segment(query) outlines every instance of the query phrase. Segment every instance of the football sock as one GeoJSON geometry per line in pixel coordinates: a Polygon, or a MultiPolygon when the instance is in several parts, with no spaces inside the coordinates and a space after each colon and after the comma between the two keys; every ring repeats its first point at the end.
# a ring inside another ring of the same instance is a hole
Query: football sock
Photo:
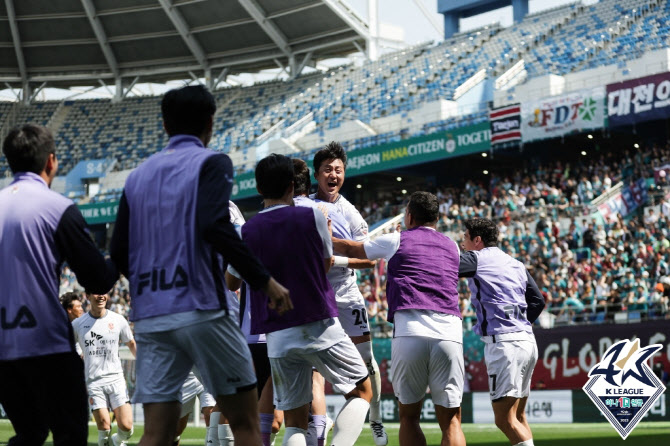
{"type": "Polygon", "coordinates": [[[371,382],[373,396],[370,403],[370,414],[369,419],[372,421],[382,422],[380,409],[381,401],[381,378],[378,365],[373,355],[372,344],[371,342],[363,342],[365,343],[357,344],[356,346],[362,357],[368,369],[369,375],[371,382]]]}
{"type": "Polygon", "coordinates": [[[260,430],[263,443],[263,446],[269,446],[273,443],[272,432],[272,425],[274,418],[274,414],[260,413],[260,430]]]}
{"type": "Polygon", "coordinates": [[[234,436],[229,424],[218,424],[218,432],[219,442],[220,446],[234,446],[234,436]]]}
{"type": "Polygon", "coordinates": [[[514,446],[534,446],[533,440],[531,437],[531,439],[518,443],[514,446]]]}
{"type": "Polygon", "coordinates": [[[315,434],[316,442],[317,446],[323,446],[325,437],[326,421],[326,415],[312,415],[313,422],[315,429],[315,434]]]}
{"type": "Polygon", "coordinates": [[[109,438],[111,430],[98,430],[98,445],[101,446],[108,446],[109,444],[109,438]]]}
{"type": "Polygon", "coordinates": [[[349,446],[354,445],[361,433],[365,418],[370,406],[368,402],[361,398],[355,397],[351,397],[345,404],[338,415],[335,421],[333,438],[330,444],[338,446],[349,446]]]}
{"type": "Polygon", "coordinates": [[[305,441],[306,430],[295,427],[287,427],[285,430],[284,440],[283,438],[282,446],[306,446],[306,439],[305,441]]]}
{"type": "Polygon", "coordinates": [[[209,446],[209,445],[218,446],[219,444],[218,428],[220,417],[220,412],[212,412],[210,415],[210,421],[207,430],[206,445],[209,446]]]}

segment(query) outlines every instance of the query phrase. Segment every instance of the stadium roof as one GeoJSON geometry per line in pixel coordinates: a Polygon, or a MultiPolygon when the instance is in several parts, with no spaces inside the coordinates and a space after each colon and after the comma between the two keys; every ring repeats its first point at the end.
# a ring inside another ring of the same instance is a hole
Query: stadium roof
{"type": "Polygon", "coordinates": [[[60,86],[113,84],[123,78],[124,86],[136,82],[164,82],[177,79],[206,77],[213,87],[227,75],[280,67],[297,74],[306,66],[317,60],[345,55],[364,48],[368,33],[368,25],[341,0],[26,0],[2,0],[0,8],[0,84],[20,88],[29,82],[34,89],[46,82],[51,86],[60,86]]]}

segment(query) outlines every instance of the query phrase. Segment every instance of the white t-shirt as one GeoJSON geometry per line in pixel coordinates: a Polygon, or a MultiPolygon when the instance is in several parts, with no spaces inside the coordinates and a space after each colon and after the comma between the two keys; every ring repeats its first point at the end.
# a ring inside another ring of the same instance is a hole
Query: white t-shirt
{"type": "MultiPolygon", "coordinates": [[[[461,319],[453,315],[427,310],[408,309],[410,310],[397,310],[394,315],[394,337],[409,336],[415,336],[446,340],[462,343],[463,335],[462,323],[461,319]]],[[[366,255],[371,260],[383,258],[388,262],[396,253],[400,246],[400,232],[393,232],[379,237],[372,241],[365,242],[364,247],[366,255]]]]}
{"type": "Polygon", "coordinates": [[[123,377],[123,371],[119,357],[119,343],[125,344],[133,340],[133,335],[129,325],[124,317],[107,309],[105,315],[97,319],[86,313],[72,322],[75,340],[79,347],[78,351],[84,356],[87,384],[106,384],[123,377]]]}

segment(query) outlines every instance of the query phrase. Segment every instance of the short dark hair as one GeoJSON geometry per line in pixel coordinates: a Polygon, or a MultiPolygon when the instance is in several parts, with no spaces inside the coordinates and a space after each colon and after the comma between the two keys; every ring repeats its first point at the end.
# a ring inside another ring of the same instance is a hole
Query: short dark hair
{"type": "Polygon", "coordinates": [[[410,213],[417,224],[420,225],[437,222],[439,215],[439,203],[437,197],[431,193],[422,191],[418,191],[411,194],[409,202],[407,206],[410,213]]]}
{"type": "Polygon", "coordinates": [[[162,116],[166,132],[170,137],[179,134],[192,135],[198,137],[204,134],[208,127],[210,118],[216,113],[216,103],[214,98],[210,92],[202,85],[188,86],[178,89],[174,89],[167,92],[162,99],[161,106],[162,116]]]}
{"type": "Polygon", "coordinates": [[[345,150],[339,142],[332,141],[328,144],[322,149],[317,152],[314,157],[313,162],[314,171],[317,172],[324,161],[332,159],[340,159],[344,165],[345,171],[347,164],[347,156],[345,150]]]}
{"type": "Polygon", "coordinates": [[[284,196],[294,179],[294,165],[292,159],[283,155],[275,154],[271,154],[260,161],[256,167],[255,172],[255,177],[258,191],[264,199],[277,199],[284,196]]]}
{"type": "Polygon", "coordinates": [[[14,127],[5,138],[3,142],[3,152],[6,157],[12,173],[27,172],[38,174],[43,172],[50,154],[55,154],[56,150],[54,138],[52,133],[48,128],[32,124],[25,124],[25,125],[14,127]]]}
{"type": "Polygon", "coordinates": [[[309,169],[305,161],[297,158],[293,158],[294,176],[294,195],[304,195],[309,193],[311,186],[311,181],[310,176],[309,169]]]}
{"type": "Polygon", "coordinates": [[[73,292],[68,292],[61,296],[60,300],[63,307],[66,311],[71,308],[72,308],[74,300],[82,302],[80,297],[77,293],[73,292]]]}
{"type": "Polygon", "coordinates": [[[468,232],[471,240],[478,236],[481,237],[485,247],[494,247],[498,245],[498,241],[499,231],[497,225],[492,220],[484,218],[473,218],[465,221],[464,225],[468,232]]]}

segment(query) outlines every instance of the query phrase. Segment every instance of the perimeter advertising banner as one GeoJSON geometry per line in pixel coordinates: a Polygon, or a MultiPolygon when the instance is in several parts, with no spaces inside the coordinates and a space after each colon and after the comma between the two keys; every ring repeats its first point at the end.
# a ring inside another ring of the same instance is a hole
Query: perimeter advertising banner
{"type": "Polygon", "coordinates": [[[113,202],[109,202],[79,205],[77,206],[84,217],[87,224],[90,225],[101,224],[115,222],[118,211],[119,201],[115,201],[113,202]]]}
{"type": "MultiPolygon", "coordinates": [[[[456,128],[445,132],[440,132],[428,135],[347,152],[348,160],[346,174],[347,178],[360,175],[389,170],[396,168],[475,153],[491,150],[491,132],[490,125],[487,121],[475,125],[456,128]]],[[[235,176],[231,200],[241,199],[257,195],[255,177],[253,171],[235,176]]]]}
{"type": "Polygon", "coordinates": [[[633,123],[666,118],[670,117],[670,73],[664,73],[607,85],[607,109],[610,126],[629,125],[633,123]]]}
{"type": "Polygon", "coordinates": [[[641,179],[631,183],[622,189],[620,193],[613,196],[606,202],[599,205],[598,210],[602,216],[606,221],[613,222],[617,220],[618,213],[624,218],[647,201],[647,189],[646,180],[641,179]]]}
{"type": "Polygon", "coordinates": [[[494,149],[499,144],[511,142],[517,142],[521,140],[521,104],[514,104],[507,106],[489,110],[489,116],[491,127],[491,142],[494,149]]]}
{"type": "Polygon", "coordinates": [[[521,131],[522,142],[527,142],[556,137],[589,129],[601,128],[605,126],[605,87],[598,87],[591,89],[581,90],[562,95],[521,103],[522,124],[521,131]]]}

